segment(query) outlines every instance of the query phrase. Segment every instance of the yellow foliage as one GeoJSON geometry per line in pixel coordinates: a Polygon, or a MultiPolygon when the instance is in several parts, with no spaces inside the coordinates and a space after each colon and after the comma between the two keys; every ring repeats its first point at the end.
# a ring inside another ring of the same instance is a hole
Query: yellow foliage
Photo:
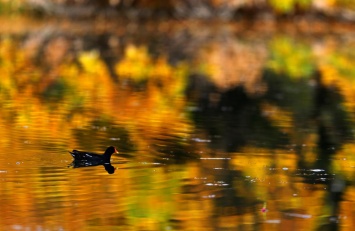
{"type": "Polygon", "coordinates": [[[337,152],[334,158],[333,163],[333,172],[337,174],[341,174],[345,176],[350,179],[353,179],[353,169],[355,165],[355,158],[353,154],[355,150],[355,144],[349,143],[350,144],[345,144],[339,152],[337,152]]]}
{"type": "Polygon", "coordinates": [[[274,9],[280,12],[289,13],[293,10],[294,4],[294,0],[282,0],[284,1],[276,0],[269,0],[269,2],[274,9]]]}
{"type": "Polygon", "coordinates": [[[137,47],[133,45],[129,45],[126,49],[124,58],[116,65],[116,72],[118,76],[122,76],[134,79],[136,81],[140,81],[145,80],[150,76],[151,72],[151,68],[152,62],[145,47],[137,47]]]}
{"type": "Polygon", "coordinates": [[[180,64],[173,68],[167,61],[166,57],[158,57],[155,61],[150,57],[145,47],[137,47],[133,45],[129,45],[126,49],[124,58],[116,64],[116,72],[119,77],[131,79],[137,82],[144,81],[148,81],[148,87],[161,88],[163,89],[164,93],[172,96],[176,96],[176,94],[180,94],[184,88],[186,84],[187,69],[186,65],[180,64]],[[160,83],[162,86],[159,87],[160,83]]]}
{"type": "Polygon", "coordinates": [[[79,55],[79,58],[78,58],[84,70],[84,72],[97,74],[98,71],[99,73],[101,68],[102,70],[102,62],[97,51],[92,51],[88,52],[84,52],[79,55]]]}
{"type": "Polygon", "coordinates": [[[138,146],[146,147],[150,141],[160,136],[163,131],[180,136],[182,134],[188,134],[192,131],[192,127],[185,114],[181,113],[185,105],[184,97],[183,93],[186,86],[186,78],[188,74],[188,67],[183,64],[179,64],[175,67],[170,65],[165,57],[159,57],[153,60],[148,53],[146,47],[138,47],[131,45],[126,48],[124,58],[116,64],[116,71],[120,78],[124,78],[131,79],[135,82],[145,81],[146,91],[133,96],[131,94],[127,100],[130,116],[134,115],[137,119],[129,121],[125,126],[132,132],[132,138],[138,146]],[[142,108],[145,113],[141,114],[142,108]]]}
{"type": "Polygon", "coordinates": [[[311,5],[312,0],[269,0],[269,4],[278,12],[283,13],[292,13],[295,9],[296,5],[305,9],[311,5]]]}
{"type": "MultiPolygon", "coordinates": [[[[327,86],[331,88],[338,88],[340,92],[344,98],[345,101],[344,104],[348,111],[353,112],[355,112],[355,79],[351,76],[345,76],[340,72],[338,68],[333,65],[326,64],[322,64],[319,68],[321,72],[322,79],[322,83],[327,86]]],[[[350,69],[350,62],[347,60],[343,61],[342,61],[344,65],[349,67],[350,69]]]]}
{"type": "Polygon", "coordinates": [[[270,45],[271,57],[267,62],[267,66],[277,73],[286,75],[292,78],[306,78],[311,76],[314,68],[313,55],[311,51],[310,47],[291,38],[282,36],[280,37],[276,37],[271,41],[270,45]]]}
{"type": "MultiPolygon", "coordinates": [[[[17,116],[13,119],[17,125],[26,129],[23,134],[27,140],[32,140],[36,136],[43,136],[55,140],[63,140],[63,135],[70,137],[74,136],[67,127],[83,127],[87,126],[100,116],[108,115],[110,119],[124,122],[120,124],[132,134],[132,141],[143,147],[161,133],[170,132],[179,136],[190,132],[192,127],[185,114],[181,113],[185,104],[182,98],[186,83],[187,69],[186,65],[180,64],[175,67],[170,66],[165,57],[158,57],[154,62],[144,47],[137,48],[132,45],[127,48],[124,59],[115,66],[120,74],[124,73],[135,81],[143,79],[149,80],[146,85],[146,90],[137,94],[132,94],[131,89],[119,89],[108,72],[105,63],[101,60],[97,51],[84,52],[78,55],[80,66],[76,65],[69,60],[65,60],[53,69],[50,76],[44,76],[43,70],[33,64],[31,59],[21,50],[17,49],[18,45],[10,39],[2,39],[0,46],[0,70],[3,74],[0,83],[2,96],[0,100],[4,107],[10,107],[17,116]],[[54,113],[51,105],[57,105],[56,101],[44,103],[37,95],[46,96],[46,91],[50,90],[53,85],[59,89],[54,88],[54,96],[60,97],[60,106],[55,109],[54,113]],[[82,113],[68,116],[75,107],[82,108],[82,113]],[[9,104],[5,104],[5,100],[10,100],[9,104]],[[178,127],[172,129],[172,124],[178,127]],[[23,107],[27,104],[30,108],[23,107]],[[19,89],[21,85],[25,89],[19,89]]],[[[15,139],[2,142],[7,145],[11,142],[17,143],[15,139]]],[[[8,117],[2,117],[4,121],[8,117]]]]}
{"type": "Polygon", "coordinates": [[[168,77],[171,76],[173,71],[170,65],[169,66],[165,58],[161,57],[157,59],[154,65],[154,67],[152,71],[151,76],[159,79],[160,78],[168,77]]]}

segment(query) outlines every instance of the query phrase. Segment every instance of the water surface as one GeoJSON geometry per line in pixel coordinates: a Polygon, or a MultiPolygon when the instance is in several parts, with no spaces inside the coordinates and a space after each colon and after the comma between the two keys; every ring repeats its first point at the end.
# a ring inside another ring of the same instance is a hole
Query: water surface
{"type": "Polygon", "coordinates": [[[355,39],[352,33],[332,34],[295,33],[253,30],[243,31],[238,24],[168,23],[137,25],[112,27],[108,22],[100,31],[94,26],[81,29],[79,22],[70,27],[49,24],[32,30],[9,32],[2,32],[0,42],[0,103],[1,107],[0,120],[0,224],[1,230],[337,230],[351,230],[354,218],[353,202],[354,178],[353,136],[354,122],[353,56],[350,51],[355,39]],[[114,174],[108,174],[103,166],[76,168],[71,167],[72,158],[68,151],[75,149],[101,153],[110,145],[116,146],[121,153],[112,156],[111,164],[117,168],[114,174]]]}

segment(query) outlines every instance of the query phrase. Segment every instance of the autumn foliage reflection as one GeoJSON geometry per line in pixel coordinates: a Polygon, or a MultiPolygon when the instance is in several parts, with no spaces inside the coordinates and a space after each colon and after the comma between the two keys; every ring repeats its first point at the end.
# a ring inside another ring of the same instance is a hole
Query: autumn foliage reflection
{"type": "MultiPolygon", "coordinates": [[[[21,175],[20,187],[11,181],[2,192],[2,196],[12,200],[2,202],[5,227],[17,223],[6,211],[13,216],[21,212],[20,218],[28,217],[30,224],[44,223],[57,230],[55,211],[65,215],[64,228],[106,226],[154,230],[162,230],[165,226],[188,231],[189,226],[200,230],[233,229],[245,227],[270,229],[279,224],[282,231],[295,222],[305,230],[311,230],[323,223],[316,219],[332,216],[335,211],[353,218],[353,185],[347,184],[346,201],[334,200],[334,192],[324,190],[326,184],[331,184],[334,174],[341,176],[348,182],[353,182],[353,141],[354,101],[352,55],[350,49],[340,49],[331,38],[320,44],[309,40],[287,36],[271,36],[267,41],[256,39],[239,40],[227,28],[222,35],[203,34],[187,32],[203,41],[194,45],[193,53],[180,47],[160,53],[151,51],[149,44],[129,42],[123,46],[118,56],[110,60],[103,58],[108,51],[98,47],[90,49],[76,48],[80,42],[65,36],[56,36],[43,44],[34,38],[26,39],[4,36],[0,42],[0,104],[2,109],[0,117],[0,150],[26,150],[36,164],[41,158],[38,150],[59,153],[73,148],[97,151],[109,145],[114,145],[134,156],[134,164],[121,165],[115,178],[88,178],[92,175],[103,176],[103,169],[86,169],[69,176],[56,168],[27,166],[29,174],[25,168],[8,173],[8,179],[16,179],[16,173],[21,175]],[[46,221],[37,221],[38,213],[43,212],[46,221]],[[182,58],[170,60],[177,52],[182,58]],[[14,201],[21,207],[11,210],[14,201]],[[53,182],[45,178],[50,172],[53,182]],[[107,198],[96,197],[103,192],[107,198]]],[[[342,221],[343,230],[350,230],[352,219],[342,221]]],[[[66,158],[56,154],[53,161],[59,162],[66,158]]],[[[8,169],[7,162],[1,162],[0,169],[8,169]]],[[[14,160],[21,164],[21,158],[15,155],[14,160]]],[[[354,47],[350,41],[347,46],[354,47]]]]}

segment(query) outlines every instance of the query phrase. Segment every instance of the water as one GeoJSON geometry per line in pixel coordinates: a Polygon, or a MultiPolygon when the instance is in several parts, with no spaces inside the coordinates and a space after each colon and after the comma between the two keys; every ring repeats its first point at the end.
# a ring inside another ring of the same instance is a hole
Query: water
{"type": "Polygon", "coordinates": [[[93,26],[80,29],[80,24],[74,22],[71,27],[39,26],[25,31],[2,32],[0,43],[0,103],[1,107],[0,122],[0,230],[325,230],[351,230],[354,218],[353,205],[354,164],[353,149],[353,82],[352,54],[341,48],[353,46],[354,37],[351,33],[340,35],[299,36],[286,33],[278,34],[256,31],[243,34],[229,25],[188,25],[178,23],[147,27],[145,31],[138,25],[121,27],[118,33],[108,22],[101,31],[93,26]],[[114,174],[108,174],[103,166],[75,168],[71,166],[72,158],[68,151],[75,149],[101,153],[110,145],[116,146],[120,153],[112,155],[111,164],[117,168],[114,174]]]}

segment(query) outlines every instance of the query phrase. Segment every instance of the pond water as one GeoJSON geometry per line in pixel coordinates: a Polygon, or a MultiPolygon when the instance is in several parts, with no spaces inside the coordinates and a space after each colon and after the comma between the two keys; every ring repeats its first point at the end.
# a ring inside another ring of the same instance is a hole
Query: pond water
{"type": "Polygon", "coordinates": [[[143,23],[111,22],[49,22],[44,25],[34,24],[24,29],[22,20],[18,31],[7,24],[1,33],[0,48],[0,230],[345,230],[352,230],[355,221],[354,198],[355,159],[354,154],[355,76],[354,59],[355,37],[352,28],[327,31],[327,26],[303,29],[293,24],[281,28],[268,30],[259,25],[193,22],[151,22],[143,23]],[[117,169],[110,175],[102,165],[74,168],[71,164],[73,159],[69,153],[72,149],[101,153],[111,144],[120,152],[111,156],[111,164],[117,169]]]}

